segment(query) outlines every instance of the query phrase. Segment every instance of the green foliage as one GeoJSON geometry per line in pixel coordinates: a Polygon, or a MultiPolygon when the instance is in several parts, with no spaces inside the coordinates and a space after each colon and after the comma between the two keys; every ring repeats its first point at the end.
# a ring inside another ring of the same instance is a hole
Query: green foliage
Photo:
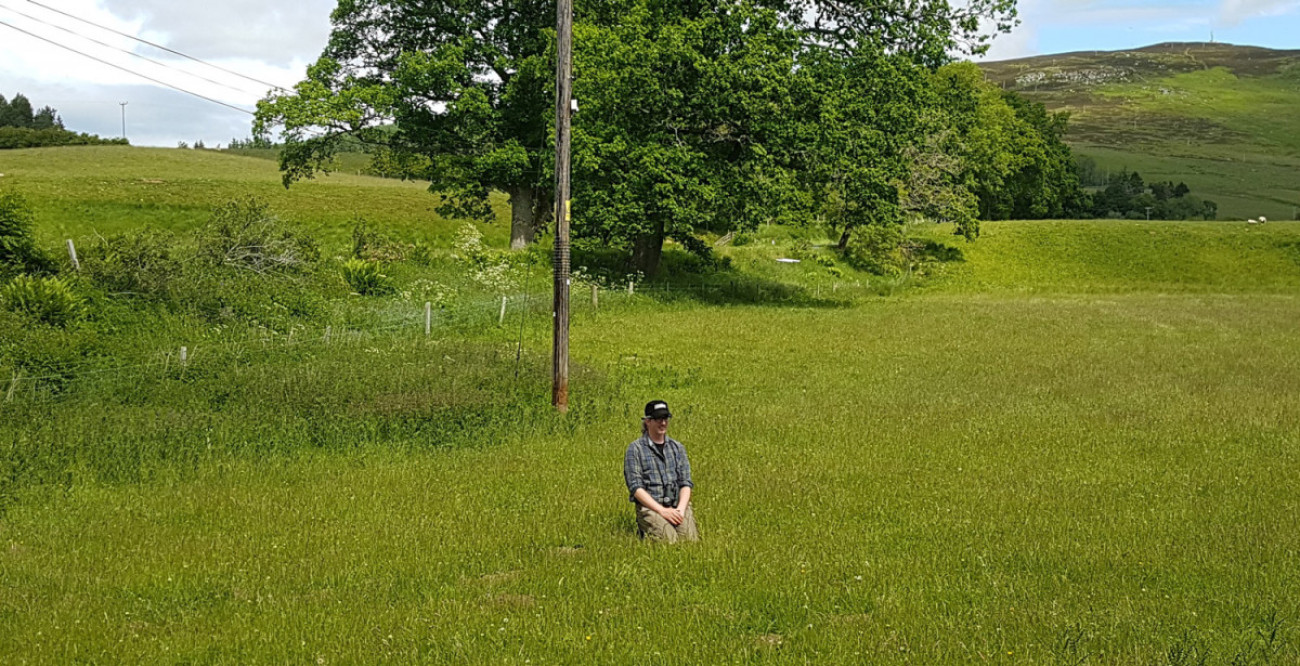
{"type": "Polygon", "coordinates": [[[33,236],[34,215],[25,198],[17,193],[5,192],[0,194],[0,278],[20,273],[34,273],[51,272],[54,267],[52,260],[36,245],[33,236]]]}
{"type": "Polygon", "coordinates": [[[114,138],[105,139],[95,135],[75,132],[56,127],[50,128],[2,127],[0,131],[0,149],[15,149],[66,146],[109,145],[129,145],[128,139],[114,138]]]}
{"type": "MultiPolygon", "coordinates": [[[[515,269],[513,255],[490,248],[483,242],[482,234],[475,225],[468,222],[462,225],[453,246],[452,260],[463,262],[470,270],[470,276],[477,284],[493,292],[502,293],[512,290],[521,280],[515,269]]],[[[525,262],[529,260],[529,255],[523,255],[519,261],[525,262]]]]}
{"type": "Polygon", "coordinates": [[[29,128],[33,127],[34,114],[32,105],[29,99],[21,93],[17,93],[12,100],[6,102],[3,96],[0,96],[0,128],[10,127],[15,128],[29,128]]]}
{"type": "Polygon", "coordinates": [[[384,262],[400,261],[405,258],[407,248],[371,226],[365,218],[359,217],[352,225],[350,257],[371,261],[384,262]]]}
{"type": "Polygon", "coordinates": [[[550,186],[548,136],[554,101],[548,90],[555,77],[549,56],[555,9],[530,0],[455,5],[361,0],[340,4],[332,16],[333,31],[326,49],[291,94],[278,95],[259,103],[254,133],[263,137],[272,126],[284,126],[281,160],[285,186],[329,168],[332,156],[351,139],[379,148],[372,168],[383,175],[427,178],[443,198],[440,214],[485,220],[491,218],[490,190],[530,189],[543,199],[550,186]],[[307,130],[320,127],[335,128],[323,137],[307,130]]]}
{"type": "Polygon", "coordinates": [[[145,228],[139,230],[98,238],[96,243],[83,253],[82,269],[86,277],[94,284],[114,295],[129,295],[153,298],[164,298],[170,296],[177,281],[182,279],[185,267],[184,260],[177,247],[178,239],[170,231],[145,228]]]}
{"type": "Polygon", "coordinates": [[[1086,199],[1079,183],[1079,172],[1069,147],[1063,141],[1069,115],[1048,113],[1043,105],[1028,100],[1013,92],[1001,90],[987,80],[980,68],[970,62],[941,67],[932,77],[942,126],[952,132],[944,142],[946,149],[956,156],[959,167],[952,169],[952,180],[963,184],[977,199],[977,211],[966,199],[950,197],[960,232],[968,238],[978,234],[978,226],[970,226],[975,214],[982,220],[1012,219],[1039,219],[1077,216],[1087,210],[1086,199]]]}
{"type": "Polygon", "coordinates": [[[208,222],[197,234],[197,258],[212,265],[233,267],[263,273],[300,271],[318,259],[319,253],[313,239],[290,228],[269,212],[268,204],[252,196],[223,203],[214,210],[208,222]]]}
{"type": "Polygon", "coordinates": [[[97,136],[67,131],[56,110],[48,105],[34,112],[31,102],[20,92],[9,102],[0,94],[0,149],[13,149],[58,146],[108,144],[126,144],[126,139],[102,139],[97,136]]]}
{"type": "Polygon", "coordinates": [[[377,261],[369,260],[353,257],[345,260],[341,265],[341,274],[345,282],[355,293],[365,296],[375,296],[387,294],[394,291],[394,285],[392,279],[384,273],[382,265],[377,261]]]}
{"type": "Polygon", "coordinates": [[[29,317],[39,322],[53,326],[65,327],[79,319],[84,314],[84,299],[76,293],[72,286],[55,276],[40,276],[18,275],[0,288],[0,301],[6,309],[29,317]]]}
{"type": "Polygon", "coordinates": [[[1134,171],[1122,170],[1111,175],[1104,190],[1097,192],[1093,197],[1093,215],[1102,218],[1151,219],[1160,220],[1182,220],[1195,219],[1214,220],[1217,216],[1217,204],[1192,195],[1189,187],[1184,183],[1175,184],[1171,181],[1145,183],[1141,175],[1134,171]]]}
{"type": "Polygon", "coordinates": [[[846,249],[846,259],[857,268],[879,275],[891,276],[901,274],[906,269],[906,259],[902,250],[902,244],[906,237],[902,226],[895,224],[875,224],[857,227],[846,249]]]}
{"type": "Polygon", "coordinates": [[[651,2],[634,2],[610,25],[575,26],[575,94],[583,103],[574,128],[574,232],[632,252],[635,269],[654,276],[666,237],[685,242],[697,232],[720,232],[755,224],[785,211],[794,179],[780,164],[773,145],[784,141],[788,117],[782,104],[789,99],[798,35],[782,27],[775,13],[744,4],[726,12],[693,12],[687,7],[663,8],[651,2]]]}

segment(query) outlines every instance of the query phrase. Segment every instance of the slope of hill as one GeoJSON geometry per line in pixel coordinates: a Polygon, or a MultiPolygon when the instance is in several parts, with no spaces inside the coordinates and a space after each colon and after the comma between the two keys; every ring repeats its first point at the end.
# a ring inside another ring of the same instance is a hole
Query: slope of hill
{"type": "MultiPolygon", "coordinates": [[[[7,150],[0,153],[0,187],[23,194],[37,212],[39,240],[47,244],[94,234],[107,234],[148,225],[180,231],[203,224],[214,207],[237,197],[255,196],[265,200],[276,214],[312,230],[322,240],[346,239],[356,219],[364,217],[369,223],[399,238],[448,243],[461,224],[441,219],[434,211],[439,199],[426,190],[426,184],[335,172],[285,189],[275,161],[214,151],[114,146],[7,150]]],[[[508,237],[508,224],[481,225],[492,244],[503,244],[508,237]]],[[[500,220],[509,220],[503,195],[493,200],[500,220]]]]}
{"type": "Polygon", "coordinates": [[[1147,180],[1181,180],[1220,205],[1221,219],[1238,219],[1263,215],[1276,219],[1294,219],[1300,209],[1300,101],[1300,50],[1286,51],[1212,43],[1166,43],[1130,51],[1069,53],[982,64],[991,80],[1057,110],[1069,111],[1072,117],[1070,139],[1079,154],[1093,157],[1104,170],[1130,169],[1140,171],[1147,180]]]}

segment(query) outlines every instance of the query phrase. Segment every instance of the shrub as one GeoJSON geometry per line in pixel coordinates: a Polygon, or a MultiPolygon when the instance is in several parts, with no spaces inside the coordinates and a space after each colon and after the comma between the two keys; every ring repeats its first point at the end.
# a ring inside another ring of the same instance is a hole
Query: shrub
{"type": "Polygon", "coordinates": [[[901,250],[905,237],[902,226],[895,224],[871,224],[855,228],[846,251],[846,258],[854,267],[880,275],[898,275],[906,266],[906,259],[901,250]]]}
{"type": "Polygon", "coordinates": [[[403,260],[406,248],[390,239],[382,233],[371,228],[367,220],[359,217],[354,224],[352,231],[352,244],[351,257],[370,261],[387,262],[399,261],[403,260]]]}
{"type": "MultiPolygon", "coordinates": [[[[473,272],[471,276],[475,282],[492,291],[501,292],[508,291],[516,286],[518,278],[513,268],[509,254],[489,247],[482,241],[482,234],[477,227],[470,223],[466,223],[459,230],[453,246],[454,252],[453,257],[469,264],[473,272]]],[[[520,261],[526,261],[528,256],[524,256],[520,261]]]]}
{"type": "Polygon", "coordinates": [[[54,266],[52,260],[35,245],[32,233],[34,215],[24,198],[15,193],[0,194],[0,276],[12,275],[22,273],[44,273],[53,272],[54,266]]]}
{"type": "Polygon", "coordinates": [[[433,265],[434,257],[434,253],[432,247],[423,241],[416,241],[411,247],[406,258],[417,265],[428,266],[433,265]]]}
{"type": "Polygon", "coordinates": [[[341,272],[345,282],[359,295],[380,295],[392,292],[394,288],[390,278],[381,272],[380,263],[353,257],[343,262],[341,272]]]}
{"type": "Polygon", "coordinates": [[[260,273],[295,271],[317,260],[319,253],[312,239],[291,230],[277,218],[270,214],[266,203],[253,197],[231,201],[216,208],[206,226],[198,232],[197,256],[208,263],[245,269],[260,273]]]}
{"type": "Polygon", "coordinates": [[[182,274],[183,265],[176,252],[176,238],[168,232],[150,229],[142,229],[100,239],[86,254],[82,269],[86,276],[109,292],[145,296],[159,296],[168,291],[174,280],[182,274]]]}
{"type": "Polygon", "coordinates": [[[38,321],[55,326],[64,327],[81,317],[85,301],[66,283],[56,277],[37,277],[20,274],[0,289],[0,300],[7,309],[26,315],[38,321]]]}

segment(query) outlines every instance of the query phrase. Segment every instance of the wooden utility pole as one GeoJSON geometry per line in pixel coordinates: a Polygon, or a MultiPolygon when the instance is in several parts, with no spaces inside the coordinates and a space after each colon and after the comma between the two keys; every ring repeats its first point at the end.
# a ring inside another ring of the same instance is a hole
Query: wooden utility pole
{"type": "Polygon", "coordinates": [[[569,244],[571,207],[570,196],[570,167],[572,56],[572,0],[557,0],[556,155],[555,219],[554,264],[553,406],[561,413],[568,412],[569,342],[570,248],[569,244]]]}

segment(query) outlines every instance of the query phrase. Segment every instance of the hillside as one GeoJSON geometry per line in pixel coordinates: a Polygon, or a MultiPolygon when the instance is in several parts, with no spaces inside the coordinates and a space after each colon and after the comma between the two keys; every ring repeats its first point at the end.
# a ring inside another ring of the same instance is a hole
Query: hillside
{"type": "Polygon", "coordinates": [[[1300,102],[1300,50],[1283,51],[1215,43],[1166,43],[1129,51],[1068,53],[982,64],[991,80],[1056,110],[1071,112],[1070,140],[1079,154],[1094,158],[1103,170],[1137,169],[1148,180],[1183,180],[1196,192],[1220,203],[1220,219],[1241,219],[1263,215],[1276,219],[1294,219],[1300,206],[1300,184],[1295,177],[1300,165],[1300,116],[1295,110],[1300,102]]]}
{"type": "MultiPolygon", "coordinates": [[[[434,212],[439,199],[426,190],[426,184],[343,173],[328,174],[284,189],[276,161],[215,151],[113,146],[49,148],[0,151],[0,186],[22,193],[33,205],[39,224],[37,231],[42,243],[51,244],[70,238],[114,233],[145,225],[181,231],[201,225],[215,206],[238,197],[255,196],[268,202],[273,212],[312,231],[323,241],[345,240],[356,220],[362,217],[376,227],[399,238],[448,244],[460,224],[443,220],[434,212]]],[[[509,228],[501,223],[481,226],[491,243],[505,243],[509,228]]],[[[503,195],[493,200],[501,220],[509,219],[503,195]]]]}

